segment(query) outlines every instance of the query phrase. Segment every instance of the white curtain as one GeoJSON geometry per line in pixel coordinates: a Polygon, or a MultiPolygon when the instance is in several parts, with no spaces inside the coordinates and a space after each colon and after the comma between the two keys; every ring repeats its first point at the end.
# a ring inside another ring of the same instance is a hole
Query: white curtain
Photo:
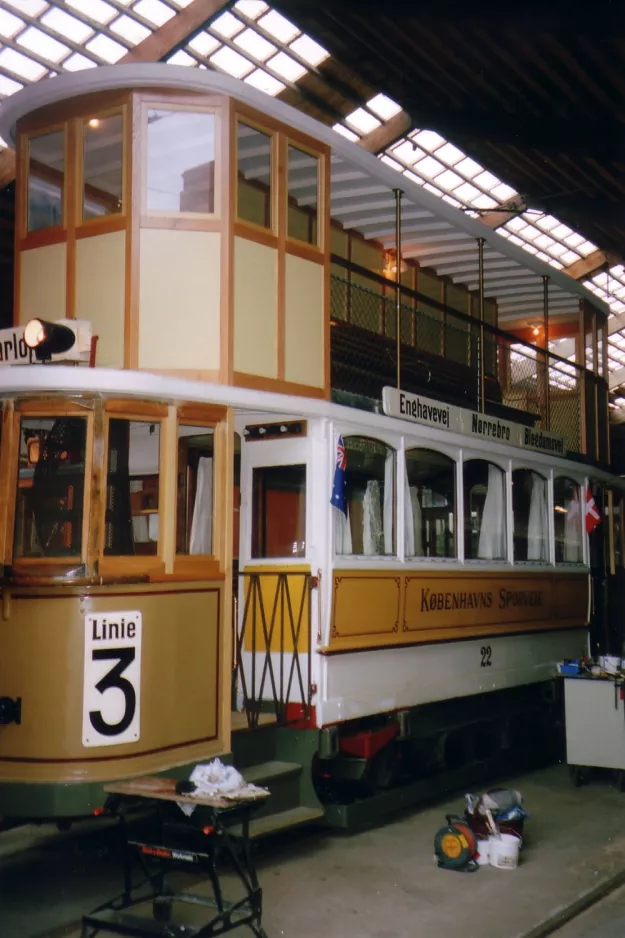
{"type": "Polygon", "coordinates": [[[383,533],[382,524],[380,497],[380,483],[376,480],[368,480],[363,500],[363,555],[375,555],[379,553],[378,546],[383,533]]]}
{"type": "Polygon", "coordinates": [[[488,468],[488,486],[481,521],[478,545],[478,558],[483,559],[500,559],[506,556],[504,535],[505,531],[504,515],[505,511],[504,473],[496,466],[489,463],[488,468]]]}
{"type": "Polygon", "coordinates": [[[347,508],[347,516],[339,509],[335,507],[332,508],[334,519],[334,536],[335,550],[337,554],[353,554],[351,527],[351,521],[349,513],[349,505],[347,508]]]}
{"type": "Polygon", "coordinates": [[[423,556],[422,533],[422,517],[418,491],[418,487],[409,485],[407,471],[404,475],[404,518],[405,540],[405,553],[406,557],[417,556],[423,556]]]}
{"type": "Polygon", "coordinates": [[[528,525],[528,560],[541,561],[548,561],[548,517],[547,484],[546,480],[537,474],[533,472],[528,525]]]}
{"type": "Polygon", "coordinates": [[[394,486],[395,466],[394,451],[389,448],[386,453],[384,475],[383,531],[383,543],[380,548],[380,553],[387,554],[393,554],[393,538],[395,506],[394,493],[394,486]]]}
{"type": "Polygon", "coordinates": [[[213,478],[213,458],[201,457],[198,462],[195,499],[192,518],[189,552],[191,554],[212,554],[212,500],[213,478]]]}
{"type": "Polygon", "coordinates": [[[565,508],[566,512],[564,530],[564,562],[582,562],[582,551],[581,524],[581,515],[579,498],[577,492],[565,502],[565,508]]]}

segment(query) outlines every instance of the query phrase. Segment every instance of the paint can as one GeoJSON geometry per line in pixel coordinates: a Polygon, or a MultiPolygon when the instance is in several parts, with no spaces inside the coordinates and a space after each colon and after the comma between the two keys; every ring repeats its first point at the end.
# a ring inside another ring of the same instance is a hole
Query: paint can
{"type": "Polygon", "coordinates": [[[513,834],[500,834],[499,837],[492,836],[489,840],[490,846],[490,864],[499,869],[516,869],[518,865],[519,853],[521,845],[521,839],[513,834]]]}

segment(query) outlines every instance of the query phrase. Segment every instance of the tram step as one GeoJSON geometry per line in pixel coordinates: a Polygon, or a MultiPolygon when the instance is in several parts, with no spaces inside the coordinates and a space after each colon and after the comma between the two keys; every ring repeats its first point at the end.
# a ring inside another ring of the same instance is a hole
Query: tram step
{"type": "MultiPolygon", "coordinates": [[[[324,810],[320,808],[310,808],[303,805],[283,811],[254,818],[250,823],[250,839],[257,839],[289,829],[298,827],[318,821],[324,818],[325,814],[324,810]]],[[[230,829],[233,836],[240,836],[242,832],[240,825],[230,829]]]]}
{"type": "Polygon", "coordinates": [[[298,763],[275,760],[269,761],[250,766],[242,770],[242,773],[248,783],[271,787],[271,782],[276,779],[294,775],[299,775],[302,770],[302,765],[298,763]]]}
{"type": "Polygon", "coordinates": [[[272,796],[259,808],[256,814],[256,818],[298,807],[301,803],[300,790],[300,778],[303,766],[299,763],[276,760],[269,760],[245,767],[241,771],[247,781],[268,788],[272,796]]]}

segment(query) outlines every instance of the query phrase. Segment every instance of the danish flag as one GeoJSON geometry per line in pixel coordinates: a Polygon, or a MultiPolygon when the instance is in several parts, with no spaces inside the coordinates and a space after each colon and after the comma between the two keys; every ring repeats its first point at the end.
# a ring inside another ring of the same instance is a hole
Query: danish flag
{"type": "Polygon", "coordinates": [[[586,502],[585,523],[587,532],[589,535],[601,521],[600,513],[589,489],[586,489],[586,502]]]}

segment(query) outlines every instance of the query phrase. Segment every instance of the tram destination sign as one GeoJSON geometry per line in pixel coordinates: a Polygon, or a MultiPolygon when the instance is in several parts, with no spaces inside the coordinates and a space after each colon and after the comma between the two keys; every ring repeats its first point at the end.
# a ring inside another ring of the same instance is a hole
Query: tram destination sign
{"type": "Polygon", "coordinates": [[[561,436],[455,406],[390,387],[384,387],[382,400],[384,413],[390,416],[492,442],[505,443],[538,452],[561,456],[566,455],[565,439],[561,436]]]}

